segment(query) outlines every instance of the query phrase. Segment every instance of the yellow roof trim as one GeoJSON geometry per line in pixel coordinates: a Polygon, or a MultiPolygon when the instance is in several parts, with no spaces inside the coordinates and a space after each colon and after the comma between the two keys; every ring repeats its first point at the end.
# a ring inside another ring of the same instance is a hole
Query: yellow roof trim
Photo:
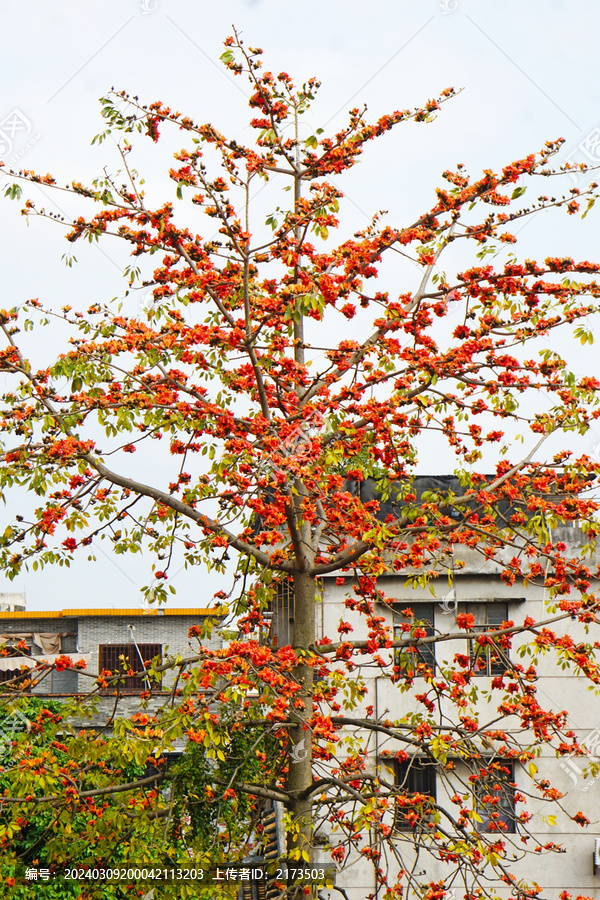
{"type": "Polygon", "coordinates": [[[199,617],[214,616],[223,617],[227,611],[222,607],[212,609],[206,608],[183,608],[144,610],[138,608],[108,609],[73,609],[37,611],[28,610],[9,612],[0,612],[0,619],[42,618],[83,617],[103,617],[116,616],[120,617],[145,616],[180,616],[199,617]]]}

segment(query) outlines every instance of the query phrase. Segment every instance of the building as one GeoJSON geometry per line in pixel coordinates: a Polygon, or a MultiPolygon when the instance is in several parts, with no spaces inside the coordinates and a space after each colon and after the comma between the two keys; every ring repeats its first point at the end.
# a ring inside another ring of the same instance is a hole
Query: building
{"type": "MultiPolygon", "coordinates": [[[[215,619],[215,611],[204,608],[167,608],[148,611],[140,609],[68,609],[57,611],[26,611],[22,609],[0,612],[0,644],[4,644],[3,654],[0,658],[0,688],[4,682],[8,693],[10,687],[29,679],[29,669],[44,661],[52,663],[63,654],[83,668],[51,669],[29,688],[32,695],[45,698],[63,699],[87,693],[94,689],[95,676],[103,670],[120,671],[125,660],[132,675],[125,675],[119,685],[120,698],[118,715],[127,717],[139,711],[140,694],[150,686],[143,670],[154,661],[163,663],[172,658],[193,656],[196,645],[189,644],[189,628],[209,618],[215,619]]],[[[101,728],[113,710],[115,686],[111,686],[101,698],[98,711],[82,722],[89,727],[101,728]]],[[[153,683],[152,692],[155,703],[171,689],[176,672],[166,670],[160,685],[153,683]]],[[[204,644],[210,649],[217,649],[222,645],[216,628],[204,644]]]]}
{"type": "Polygon", "coordinates": [[[26,596],[24,592],[0,592],[0,612],[13,612],[26,609],[26,596]]]}
{"type": "MultiPolygon", "coordinates": [[[[597,812],[600,802],[600,691],[590,689],[590,681],[562,667],[555,654],[539,654],[536,660],[535,695],[544,708],[568,712],[566,727],[572,729],[589,756],[559,755],[545,743],[532,771],[537,782],[546,779],[563,794],[562,809],[544,803],[527,764],[496,756],[494,744],[479,743],[483,757],[496,767],[498,781],[503,783],[494,803],[488,804],[489,784],[477,775],[479,763],[474,759],[453,758],[449,770],[435,765],[416,747],[409,748],[408,759],[398,760],[398,750],[406,747],[382,734],[372,733],[367,769],[410,794],[424,794],[445,811],[456,812],[452,799],[457,790],[470,790],[482,839],[502,837],[509,846],[514,840],[515,860],[506,867],[525,882],[540,884],[543,900],[558,900],[565,889],[574,896],[600,898],[600,824],[597,812]],[[536,840],[564,846],[566,853],[522,853],[524,846],[516,833],[515,810],[532,813],[531,830],[536,840]],[[581,810],[592,822],[584,829],[569,817],[581,810]],[[527,805],[519,806],[519,792],[527,794],[527,805]]],[[[413,632],[417,624],[429,635],[459,633],[457,615],[471,612],[475,623],[470,632],[493,630],[509,619],[520,626],[527,616],[538,622],[550,616],[545,588],[516,582],[511,586],[501,578],[502,564],[514,555],[513,548],[497,554],[496,561],[485,559],[475,551],[462,548],[453,558],[453,589],[444,575],[432,582],[432,591],[407,584],[407,576],[385,575],[377,582],[388,601],[377,605],[376,615],[383,617],[396,641],[413,632]]],[[[493,642],[484,647],[463,637],[421,646],[408,664],[402,651],[381,649],[378,654],[390,664],[413,665],[415,677],[411,690],[400,692],[385,670],[359,665],[353,676],[362,679],[368,691],[350,715],[360,719],[371,706],[375,717],[396,721],[424,709],[415,697],[427,690],[426,680],[418,674],[428,668],[453,668],[455,653],[470,659],[480,696],[474,704],[482,729],[497,716],[497,704],[488,704],[484,691],[515,662],[528,667],[532,657],[520,653],[533,636],[525,632],[514,637],[509,653],[493,642]]],[[[384,822],[391,828],[399,859],[391,862],[391,874],[401,858],[408,869],[414,865],[422,881],[445,880],[446,897],[459,900],[468,888],[475,893],[478,885],[446,880],[453,869],[428,852],[425,839],[417,857],[414,851],[414,832],[406,809],[392,805],[384,822]]],[[[335,641],[341,619],[353,626],[348,640],[367,640],[368,632],[364,617],[345,606],[345,598],[353,596],[354,579],[347,576],[342,584],[335,573],[322,580],[322,602],[316,609],[316,632],[335,641]]],[[[356,853],[346,861],[336,883],[350,900],[379,895],[371,863],[356,853]]],[[[282,637],[293,629],[293,601],[283,586],[273,604],[271,635],[282,637]],[[284,621],[276,622],[278,610],[284,621]]],[[[586,627],[573,618],[557,626],[576,642],[600,640],[598,624],[586,627]]],[[[574,556],[582,554],[583,533],[575,526],[562,526],[553,532],[553,542],[563,541],[574,556]]],[[[318,859],[327,859],[340,839],[322,825],[316,839],[318,859]]],[[[533,741],[533,734],[522,730],[514,717],[501,725],[523,748],[533,741]]],[[[456,710],[447,706],[432,713],[441,723],[456,719],[456,710]]],[[[498,877],[485,885],[500,897],[510,894],[498,877]]],[[[600,563],[600,553],[594,552],[588,564],[592,572],[600,563]]],[[[408,888],[405,900],[416,900],[421,894],[408,888]]],[[[451,479],[435,479],[442,486],[450,487],[451,479]]],[[[328,774],[316,764],[315,777],[328,774]]],[[[590,590],[600,591],[600,583],[594,582],[590,590]]]]}
{"type": "MultiPolygon", "coordinates": [[[[508,868],[528,882],[537,882],[543,889],[544,900],[558,900],[565,888],[575,896],[600,897],[600,877],[594,862],[595,839],[600,836],[597,811],[600,800],[600,782],[591,775],[584,780],[583,771],[600,756],[600,697],[587,680],[561,668],[554,654],[538,657],[535,687],[541,704],[553,710],[568,710],[568,724],[590,753],[590,759],[568,756],[559,758],[547,744],[535,763],[537,780],[545,778],[565,795],[563,803],[566,812],[544,806],[537,798],[533,782],[525,767],[512,760],[499,760],[506,783],[496,808],[483,803],[488,788],[485,782],[475,780],[472,786],[482,834],[490,831],[491,815],[501,820],[506,828],[503,838],[510,843],[515,831],[515,796],[520,790],[529,795],[525,809],[535,816],[531,827],[539,841],[564,845],[567,854],[533,853],[508,868]],[[594,823],[585,829],[568,818],[581,809],[594,823]]],[[[467,552],[462,554],[463,567],[454,573],[454,589],[450,592],[445,578],[434,593],[406,586],[404,578],[385,577],[382,588],[392,602],[376,610],[394,630],[394,639],[402,639],[402,623],[419,621],[428,633],[457,633],[456,617],[463,611],[475,615],[475,631],[489,630],[510,619],[520,626],[527,615],[538,622],[548,616],[543,588],[507,585],[500,577],[500,566],[467,552]],[[409,608],[413,614],[412,620],[404,614],[409,608]]],[[[478,768],[468,761],[454,760],[455,776],[441,773],[417,751],[402,763],[395,758],[400,745],[375,733],[370,768],[408,791],[429,794],[443,809],[456,810],[450,801],[458,786],[461,791],[478,768]]],[[[490,708],[483,691],[516,660],[528,667],[531,657],[520,658],[519,650],[532,639],[529,633],[514,638],[509,657],[494,645],[481,647],[463,639],[420,647],[415,663],[417,667],[451,666],[455,653],[465,654],[474,661],[480,695],[476,707],[481,725],[493,720],[497,704],[490,708]]],[[[375,715],[395,720],[408,713],[424,711],[414,696],[427,690],[424,678],[415,678],[413,689],[401,694],[386,675],[375,676],[373,668],[359,671],[368,689],[361,706],[373,705],[375,715]]],[[[343,607],[350,585],[338,585],[329,577],[323,586],[322,633],[334,636],[341,617],[354,625],[353,640],[367,637],[364,619],[343,607]]],[[[361,900],[376,889],[372,867],[358,857],[347,871],[350,878],[346,884],[342,875],[338,882],[345,887],[350,900],[361,900]]],[[[394,830],[405,860],[413,862],[411,827],[403,809],[395,809],[386,821],[394,830]]],[[[452,869],[421,850],[419,864],[429,880],[444,879],[452,869]]],[[[577,641],[591,640],[583,625],[569,619],[568,634],[577,641]]],[[[458,881],[450,889],[449,897],[462,897],[465,887],[458,881]]],[[[525,746],[533,736],[515,730],[515,739],[525,746]]],[[[503,896],[501,882],[492,886],[503,896]]],[[[456,710],[446,711],[456,722],[456,710]]],[[[562,535],[576,541],[576,533],[562,535]]]]}

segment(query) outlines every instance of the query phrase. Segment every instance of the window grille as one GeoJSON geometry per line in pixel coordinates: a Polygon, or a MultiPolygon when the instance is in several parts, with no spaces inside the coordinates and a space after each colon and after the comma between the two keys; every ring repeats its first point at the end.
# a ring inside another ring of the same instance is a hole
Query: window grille
{"type": "MultiPolygon", "coordinates": [[[[491,676],[503,675],[510,666],[508,651],[492,641],[488,644],[479,644],[477,640],[471,639],[469,643],[469,654],[474,675],[491,676]]],[[[503,622],[508,620],[508,604],[504,602],[495,602],[493,603],[469,603],[464,605],[464,611],[473,614],[475,618],[475,624],[469,630],[482,633],[496,628],[500,628],[503,622]]]]}
{"type": "Polygon", "coordinates": [[[293,579],[287,578],[281,578],[276,584],[271,603],[266,612],[271,614],[270,642],[274,648],[291,645],[293,640],[294,622],[294,603],[295,599],[293,579]]]}
{"type": "MultiPolygon", "coordinates": [[[[394,604],[394,641],[405,640],[414,635],[416,628],[424,629],[427,637],[433,636],[435,632],[434,625],[434,608],[432,603],[417,603],[413,604],[394,604]],[[410,624],[410,631],[403,630],[402,625],[410,624]],[[409,609],[413,613],[412,617],[406,614],[409,609]]],[[[424,674],[427,669],[435,670],[435,646],[433,643],[419,646],[408,647],[404,650],[396,650],[395,662],[403,672],[413,672],[418,675],[424,674]]]]}
{"type": "Polygon", "coordinates": [[[514,762],[505,760],[490,760],[481,766],[479,771],[474,774],[473,785],[476,811],[482,822],[475,821],[476,830],[480,832],[497,832],[514,833],[516,820],[515,803],[514,762]]]}
{"type": "MultiPolygon", "coordinates": [[[[9,670],[0,670],[0,684],[6,684],[6,690],[18,690],[19,692],[23,692],[23,683],[30,679],[30,674],[29,670],[22,672],[18,666],[17,668],[9,670]]],[[[30,688],[29,686],[26,691],[29,692],[30,688]]]]}
{"type": "MultiPolygon", "coordinates": [[[[30,674],[29,670],[22,672],[18,665],[13,669],[0,670],[0,684],[7,684],[7,690],[16,690],[23,691],[22,684],[30,679],[30,674]]],[[[18,643],[24,643],[21,639],[13,638],[5,643],[3,649],[3,658],[7,658],[25,656],[31,656],[31,646],[17,646],[18,643]]],[[[26,692],[29,692],[29,687],[26,692]]]]}
{"type": "Polygon", "coordinates": [[[110,670],[114,676],[122,673],[120,680],[110,685],[105,691],[112,692],[118,689],[123,692],[139,692],[153,688],[160,687],[160,683],[154,680],[150,681],[143,673],[145,668],[149,668],[153,660],[157,657],[162,660],[162,644],[140,644],[126,643],[124,644],[104,644],[99,646],[99,670],[110,670]],[[132,671],[133,675],[128,675],[125,671],[132,671]],[[140,653],[144,664],[140,660],[140,653]]]}
{"type": "MultiPolygon", "coordinates": [[[[406,761],[395,760],[395,785],[403,795],[413,796],[418,795],[425,796],[435,803],[436,797],[436,765],[430,760],[414,756],[406,761]]],[[[421,817],[423,812],[427,807],[427,800],[413,804],[409,803],[401,803],[397,800],[395,805],[394,830],[404,831],[411,830],[415,826],[410,814],[414,811],[421,817]]]]}

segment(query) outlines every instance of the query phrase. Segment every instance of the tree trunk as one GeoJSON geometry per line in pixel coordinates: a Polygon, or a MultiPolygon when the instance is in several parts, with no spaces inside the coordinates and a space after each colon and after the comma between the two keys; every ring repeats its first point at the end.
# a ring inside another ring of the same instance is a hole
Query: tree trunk
{"type": "MultiPolygon", "coordinates": [[[[294,676],[302,688],[297,694],[291,717],[296,724],[290,729],[291,748],[287,781],[287,789],[292,798],[289,808],[295,829],[288,834],[287,843],[288,857],[294,859],[299,849],[303,855],[297,860],[300,865],[312,863],[312,824],[311,797],[303,798],[299,796],[310,787],[312,780],[312,735],[304,723],[312,712],[313,668],[301,662],[294,670],[294,676]]],[[[305,657],[315,639],[315,604],[316,586],[314,577],[297,571],[294,576],[294,588],[295,600],[294,613],[293,648],[299,657],[305,657]]]]}

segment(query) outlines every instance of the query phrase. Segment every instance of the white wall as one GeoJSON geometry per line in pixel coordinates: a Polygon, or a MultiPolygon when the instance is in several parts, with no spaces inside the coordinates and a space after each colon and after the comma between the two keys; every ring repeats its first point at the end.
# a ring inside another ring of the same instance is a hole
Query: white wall
{"type": "MultiPolygon", "coordinates": [[[[600,778],[583,778],[582,771],[589,765],[590,759],[562,757],[558,760],[552,747],[541,745],[541,756],[535,761],[537,778],[544,778],[566,795],[561,802],[564,810],[543,801],[525,767],[517,764],[515,774],[517,789],[535,795],[524,808],[534,816],[528,827],[543,841],[563,845],[565,853],[527,854],[508,868],[527,881],[536,881],[543,889],[544,900],[557,900],[562,890],[600,899],[600,874],[593,875],[592,857],[595,837],[599,834],[600,778]],[[568,817],[581,809],[593,823],[584,830],[568,817]]],[[[561,668],[554,651],[537,655],[536,699],[543,708],[568,712],[567,724],[581,742],[600,751],[600,697],[585,677],[561,668]]],[[[456,574],[454,583],[458,603],[504,599],[509,602],[509,618],[521,625],[527,615],[537,621],[551,615],[543,589],[520,585],[510,587],[500,580],[493,564],[486,564],[479,572],[473,559],[464,572],[456,574]]],[[[369,693],[350,715],[360,717],[368,705],[374,705],[375,714],[393,720],[412,712],[425,711],[415,695],[426,689],[425,679],[415,679],[413,687],[405,693],[377,669],[363,667],[346,674],[346,679],[363,678],[369,693]]],[[[345,597],[354,596],[351,578],[342,586],[330,578],[324,580],[322,607],[317,612],[321,632],[335,641],[340,618],[354,626],[348,640],[366,639],[368,630],[364,617],[344,606],[345,597]]],[[[416,615],[419,602],[435,603],[435,628],[446,634],[457,630],[455,613],[444,602],[449,590],[446,579],[440,579],[433,595],[427,590],[407,588],[406,579],[388,576],[377,584],[394,601],[411,604],[416,615]]],[[[362,900],[376,888],[370,863],[359,858],[337,878],[352,900],[362,900]]],[[[474,680],[481,693],[473,707],[481,726],[495,718],[501,693],[496,691],[490,704],[481,692],[490,686],[490,678],[479,676],[474,680]]],[[[547,627],[571,635],[576,642],[600,640],[600,626],[593,624],[588,629],[570,618],[547,627]]],[[[427,870],[427,880],[447,877],[453,868],[421,852],[417,868],[427,870]]],[[[455,652],[468,653],[465,639],[438,643],[436,650],[436,662],[451,665],[455,652]]],[[[401,744],[381,737],[371,744],[369,769],[376,772],[381,752],[401,750],[401,744]]],[[[518,650],[533,639],[528,631],[514,638],[510,658],[528,668],[532,657],[519,657],[518,650]]],[[[533,740],[533,733],[522,730],[514,717],[495,726],[514,733],[523,745],[533,740]]],[[[400,836],[395,843],[406,864],[414,859],[411,834],[400,836]]],[[[375,610],[391,627],[393,616],[391,609],[380,603],[375,610]]],[[[453,808],[438,777],[438,803],[453,808]]],[[[456,722],[457,710],[447,703],[441,710],[456,722]]],[[[493,885],[501,897],[508,893],[499,881],[493,885]]],[[[464,887],[456,881],[456,900],[464,894],[464,887]]],[[[380,656],[391,661],[392,651],[380,650],[380,656]]],[[[390,781],[391,773],[382,767],[380,771],[390,781]]],[[[524,849],[517,836],[517,853],[524,849]]],[[[336,835],[331,836],[332,847],[337,843],[336,835]]]]}

